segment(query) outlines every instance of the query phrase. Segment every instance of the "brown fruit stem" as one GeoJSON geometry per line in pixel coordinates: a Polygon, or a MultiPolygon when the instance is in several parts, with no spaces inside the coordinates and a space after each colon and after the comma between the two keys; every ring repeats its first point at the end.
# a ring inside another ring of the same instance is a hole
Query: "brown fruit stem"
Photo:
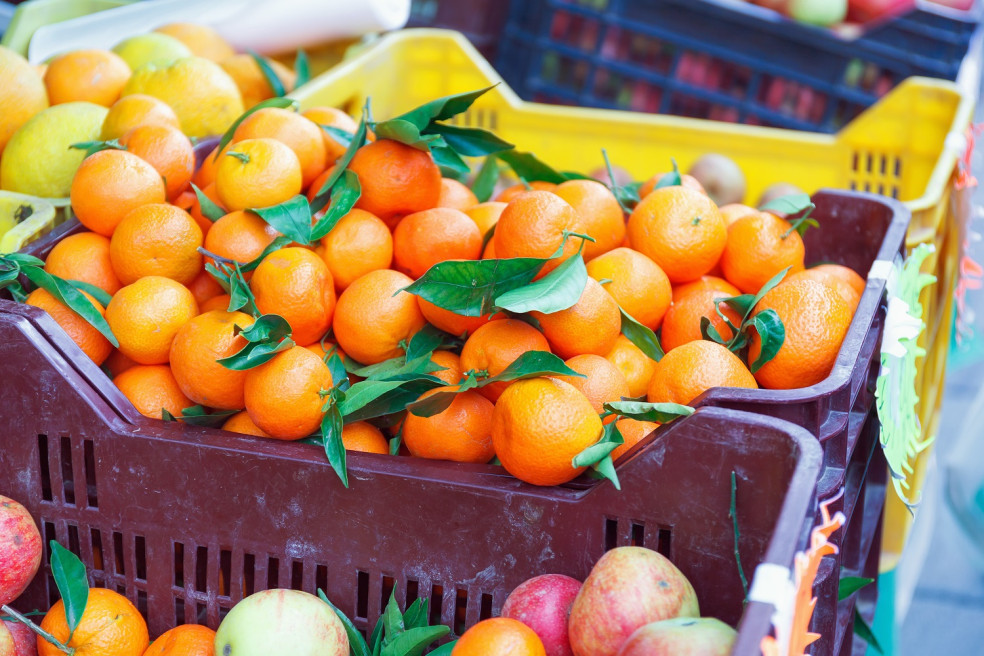
{"type": "Polygon", "coordinates": [[[47,641],[66,654],[70,656],[75,653],[75,648],[69,647],[61,642],[51,634],[40,627],[27,617],[7,605],[1,605],[0,611],[15,618],[19,622],[24,624],[33,631],[47,641]]]}

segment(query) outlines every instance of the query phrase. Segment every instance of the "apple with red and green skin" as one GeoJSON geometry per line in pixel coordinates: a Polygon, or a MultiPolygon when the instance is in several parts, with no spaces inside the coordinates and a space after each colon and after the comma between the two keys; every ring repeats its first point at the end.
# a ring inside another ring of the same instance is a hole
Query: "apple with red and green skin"
{"type": "Polygon", "coordinates": [[[733,628],[715,618],[688,618],[679,617],[648,624],[636,630],[622,646],[617,656],[729,656],[737,634],[733,628]]]}
{"type": "Polygon", "coordinates": [[[9,604],[23,592],[33,579],[40,565],[43,550],[41,536],[33,519],[25,508],[15,500],[0,495],[0,604],[9,604]]]}
{"type": "Polygon", "coordinates": [[[20,622],[7,620],[3,620],[0,624],[0,656],[37,656],[37,636],[28,626],[20,622]],[[8,652],[4,652],[4,639],[3,635],[4,626],[12,637],[13,650],[8,652]]]}
{"type": "Polygon", "coordinates": [[[0,656],[18,656],[17,651],[17,646],[14,640],[14,637],[4,622],[0,622],[0,656]]]}
{"type": "Polygon", "coordinates": [[[221,622],[215,637],[215,655],[220,656],[266,656],[270,654],[289,654],[293,656],[349,656],[349,642],[343,624],[330,606],[317,597],[305,592],[286,589],[271,589],[250,595],[237,604],[221,622]]]}
{"type": "Polygon", "coordinates": [[[573,656],[568,635],[568,619],[573,602],[581,587],[581,582],[568,576],[557,574],[548,574],[532,578],[519,585],[510,594],[503,605],[501,616],[518,620],[533,630],[541,639],[547,656],[573,656]]]}
{"type": "Polygon", "coordinates": [[[595,565],[578,594],[572,607],[569,623],[569,636],[575,656],[615,656],[622,645],[635,630],[647,624],[676,617],[700,617],[696,593],[688,580],[669,560],[657,552],[641,547],[620,547],[608,551],[595,565]]]}

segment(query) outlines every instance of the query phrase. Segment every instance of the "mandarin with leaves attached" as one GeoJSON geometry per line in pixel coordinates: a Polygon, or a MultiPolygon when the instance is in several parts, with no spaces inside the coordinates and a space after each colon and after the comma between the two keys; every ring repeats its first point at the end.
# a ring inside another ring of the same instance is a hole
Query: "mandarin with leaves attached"
{"type": "Polygon", "coordinates": [[[134,128],[120,137],[119,142],[130,152],[151,164],[165,182],[167,199],[173,200],[182,192],[188,188],[194,171],[196,162],[192,142],[178,128],[162,125],[147,125],[134,128]]]}
{"type": "Polygon", "coordinates": [[[570,384],[554,378],[541,377],[517,381],[509,385],[496,402],[492,420],[492,436],[495,453],[507,471],[517,478],[533,485],[548,486],[565,483],[579,475],[584,469],[572,466],[573,458],[600,439],[603,431],[602,422],[587,398],[570,384]]]}
{"type": "Polygon", "coordinates": [[[657,330],[671,302],[672,294],[670,282],[663,270],[654,262],[643,254],[629,248],[619,247],[601,255],[588,262],[586,266],[589,276],[601,283],[604,288],[616,301],[622,309],[637,321],[652,330],[657,330]]]}
{"type": "Polygon", "coordinates": [[[604,412],[603,405],[610,402],[617,402],[630,395],[629,386],[625,377],[619,369],[607,359],[599,355],[591,354],[583,354],[568,359],[564,364],[583,376],[558,376],[559,379],[569,383],[584,395],[598,414],[604,412]]]}
{"type": "Polygon", "coordinates": [[[443,207],[456,209],[463,212],[479,204],[479,202],[473,191],[463,183],[451,178],[442,178],[441,185],[441,192],[439,196],[437,207],[443,207]]]}
{"type": "Polygon", "coordinates": [[[745,293],[755,294],[772,278],[784,269],[790,268],[790,274],[803,270],[805,250],[802,238],[789,222],[768,212],[757,212],[740,217],[729,227],[726,246],[721,257],[721,267],[725,278],[745,293]]]}
{"type": "Polygon", "coordinates": [[[417,302],[416,297],[402,290],[413,282],[407,275],[386,268],[367,273],[354,281],[338,298],[332,324],[335,337],[345,352],[358,362],[368,365],[375,364],[404,353],[403,345],[426,324],[417,302]]]}
{"type": "Polygon", "coordinates": [[[249,416],[248,412],[244,410],[232,416],[222,425],[222,429],[228,431],[248,435],[263,437],[269,437],[271,436],[258,427],[249,416]]]}
{"type": "Polygon", "coordinates": [[[729,295],[712,289],[694,288],[690,291],[679,294],[666,313],[661,330],[661,343],[665,351],[669,352],[686,343],[703,339],[701,328],[702,319],[707,318],[723,340],[728,341],[734,336],[734,332],[720,315],[717,310],[731,321],[735,327],[740,327],[741,316],[723,301],[729,295]]]}
{"type": "MultiPolygon", "coordinates": [[[[57,601],[47,613],[41,623],[42,628],[71,649],[76,656],[141,656],[149,645],[148,627],[137,609],[125,596],[107,588],[90,588],[84,611],[74,632],[70,631],[66,618],[65,608],[62,600],[57,601]]],[[[38,639],[38,656],[62,656],[63,651],[44,639],[38,639]]]]}
{"type": "Polygon", "coordinates": [[[247,371],[244,390],[245,406],[250,417],[259,428],[275,438],[285,440],[297,440],[316,432],[322,421],[324,400],[321,393],[332,389],[332,377],[329,369],[322,359],[304,347],[295,346],[276,354],[271,360],[247,371]]]}
{"type": "Polygon", "coordinates": [[[613,347],[621,329],[621,317],[618,305],[612,296],[595,280],[589,277],[577,302],[569,308],[548,314],[534,311],[530,313],[540,324],[542,332],[549,342],[553,352],[565,358],[587,353],[604,355],[613,347]]]}
{"type": "Polygon", "coordinates": [[[443,368],[430,374],[450,385],[458,384],[464,377],[464,371],[461,364],[460,356],[452,351],[440,350],[432,353],[431,358],[431,362],[443,368]]]}
{"type": "Polygon", "coordinates": [[[323,172],[328,163],[321,129],[311,120],[302,115],[286,109],[271,107],[264,107],[247,116],[235,130],[232,141],[233,146],[246,139],[269,138],[282,142],[293,150],[301,165],[302,179],[302,188],[307,188],[315,178],[323,172]]]}
{"type": "Polygon", "coordinates": [[[358,175],[362,191],[356,206],[375,215],[392,227],[399,217],[436,207],[441,193],[441,172],[429,153],[390,139],[379,139],[358,149],[347,168],[358,175]]]}
{"type": "MultiPolygon", "coordinates": [[[[853,313],[847,302],[831,287],[811,279],[799,279],[782,282],[763,296],[755,308],[754,315],[770,310],[775,311],[785,328],[785,340],[775,356],[755,372],[755,378],[762,387],[773,389],[793,389],[817,384],[829,375],[851,323],[853,313]]],[[[749,362],[755,362],[761,354],[761,340],[757,333],[753,333],[748,352],[749,362]]]]}
{"type": "Polygon", "coordinates": [[[614,195],[605,185],[593,180],[572,180],[561,183],[552,191],[572,206],[580,219],[581,230],[595,240],[585,242],[583,253],[585,260],[589,261],[620,246],[626,234],[625,218],[622,209],[614,195]]]}
{"type": "Polygon", "coordinates": [[[194,317],[182,326],[176,335],[170,350],[170,365],[175,378],[185,395],[196,403],[204,406],[221,409],[236,410],[244,407],[244,389],[246,372],[230,369],[220,364],[218,360],[232,356],[246,346],[248,341],[237,333],[248,328],[255,322],[251,316],[242,312],[211,311],[194,317]]]}
{"type": "Polygon", "coordinates": [[[577,254],[582,239],[578,237],[567,238],[568,233],[580,233],[584,231],[580,217],[570,204],[552,192],[546,191],[529,191],[518,195],[510,201],[500,215],[492,241],[497,258],[533,257],[538,258],[551,258],[564,246],[560,256],[548,261],[539,274],[540,278],[550,272],[568,258],[577,254]]]}
{"type": "Polygon", "coordinates": [[[623,438],[623,444],[614,449],[610,454],[613,461],[617,461],[620,458],[634,446],[640,442],[653,432],[659,425],[658,423],[638,420],[630,418],[621,418],[616,421],[616,425],[623,438]]]}
{"type": "Polygon", "coordinates": [[[301,347],[320,341],[331,325],[336,305],[335,285],[328,267],[320,257],[312,251],[298,247],[287,247],[268,254],[254,271],[250,285],[255,296],[256,305],[261,313],[279,315],[290,323],[293,339],[301,347]]]}
{"type": "Polygon", "coordinates": [[[414,279],[421,277],[428,269],[438,263],[450,260],[476,260],[481,256],[482,236],[477,226],[469,217],[459,210],[441,207],[417,212],[404,217],[393,232],[394,268],[407,274],[414,279]]]}
{"type": "Polygon", "coordinates": [[[353,135],[358,130],[358,124],[347,114],[343,111],[333,107],[318,106],[309,108],[301,112],[301,115],[315,123],[321,131],[326,153],[326,164],[332,164],[345,153],[347,146],[340,143],[338,139],[323,127],[333,127],[353,135]]]}
{"type": "Polygon", "coordinates": [[[714,342],[703,340],[697,340],[682,345],[668,352],[657,364],[647,392],[647,400],[652,403],[670,403],[689,404],[701,394],[711,388],[717,387],[758,388],[756,380],[740,358],[723,346],[714,342]]]}
{"type": "Polygon", "coordinates": [[[300,161],[290,147],[274,139],[258,138],[240,141],[222,153],[216,166],[215,177],[216,192],[223,206],[231,210],[239,210],[274,206],[287,200],[301,192],[303,179],[300,161]]]}
{"type": "MultiPolygon", "coordinates": [[[[477,328],[466,341],[461,352],[461,366],[464,371],[486,372],[490,376],[498,375],[524,353],[531,351],[541,351],[550,352],[550,345],[542,333],[526,323],[517,319],[505,319],[498,321],[492,321],[477,328]]],[[[508,386],[508,382],[495,382],[480,388],[480,392],[494,403],[508,386]]]]}
{"type": "Polygon", "coordinates": [[[347,424],[343,427],[341,437],[344,448],[348,451],[355,451],[380,454],[389,454],[389,443],[379,429],[364,421],[347,424]]]}
{"type": "MultiPolygon", "coordinates": [[[[237,262],[242,265],[254,261],[279,236],[279,232],[254,212],[238,210],[226,214],[213,223],[204,240],[204,249],[214,254],[237,262]]],[[[253,272],[243,272],[248,281],[253,272]]]]}

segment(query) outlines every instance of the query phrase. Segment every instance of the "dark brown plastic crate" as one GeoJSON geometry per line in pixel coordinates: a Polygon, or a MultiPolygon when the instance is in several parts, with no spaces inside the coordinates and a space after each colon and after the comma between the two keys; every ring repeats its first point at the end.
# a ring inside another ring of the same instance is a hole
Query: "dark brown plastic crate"
{"type": "MultiPolygon", "coordinates": [[[[743,593],[734,557],[729,474],[736,472],[741,561],[749,577],[761,561],[790,566],[794,551],[803,548],[813,513],[822,453],[815,439],[799,427],[774,419],[721,408],[705,408],[652,434],[618,465],[622,492],[601,481],[584,488],[536,488],[489,467],[354,453],[350,455],[351,490],[343,489],[318,446],[269,440],[142,418],[104,397],[45,334],[52,320],[31,308],[0,301],[0,375],[7,391],[0,419],[0,492],[22,501],[40,524],[45,540],[55,539],[82,556],[94,583],[122,591],[146,614],[153,636],[182,621],[215,625],[242,596],[270,586],[322,589],[362,628],[373,625],[391,589],[402,604],[418,596],[434,599],[434,618],[451,625],[455,633],[498,611],[511,588],[533,575],[552,571],[583,578],[606,548],[637,543],[667,554],[694,583],[704,613],[741,626],[735,655],[758,655],[760,639],[769,631],[770,606],[753,602],[742,611],[743,593]]],[[[24,610],[47,607],[56,597],[49,571],[44,568],[17,605],[24,610]]]]}

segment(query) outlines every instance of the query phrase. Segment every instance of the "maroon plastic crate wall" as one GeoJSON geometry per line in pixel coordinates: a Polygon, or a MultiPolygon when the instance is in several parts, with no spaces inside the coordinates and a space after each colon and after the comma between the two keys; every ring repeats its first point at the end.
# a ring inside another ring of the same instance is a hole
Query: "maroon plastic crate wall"
{"type": "MultiPolygon", "coordinates": [[[[23,501],[40,524],[45,540],[56,539],[81,556],[94,583],[122,591],[145,613],[154,636],[180,622],[201,622],[214,627],[241,597],[266,587],[322,588],[363,629],[373,625],[392,589],[401,603],[428,596],[433,601],[432,619],[451,625],[455,634],[498,611],[510,589],[530,576],[551,571],[583,578],[604,551],[617,545],[640,544],[667,554],[695,584],[704,613],[741,626],[736,654],[752,656],[769,625],[770,606],[752,602],[744,611],[729,511],[731,471],[737,475],[737,518],[741,532],[740,553],[748,575],[763,561],[789,566],[794,550],[804,548],[821,462],[819,445],[805,431],[786,422],[724,409],[706,408],[653,434],[618,465],[623,491],[598,481],[585,487],[535,488],[488,467],[353,453],[350,459],[351,490],[343,489],[318,446],[273,441],[146,419],[108,400],[68,359],[75,350],[47,339],[51,319],[33,309],[0,300],[0,376],[11,391],[0,420],[0,492],[23,501]]],[[[22,609],[46,608],[57,596],[46,567],[16,605],[22,609]]]]}

